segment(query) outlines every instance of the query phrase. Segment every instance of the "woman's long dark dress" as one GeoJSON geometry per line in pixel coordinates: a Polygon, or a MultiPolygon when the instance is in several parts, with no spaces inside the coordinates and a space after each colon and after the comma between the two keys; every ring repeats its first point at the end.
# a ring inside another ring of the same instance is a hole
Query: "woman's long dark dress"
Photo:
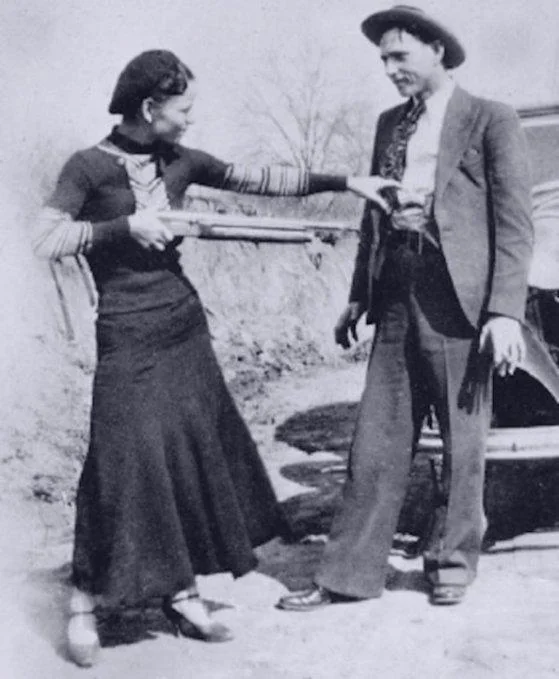
{"type": "MultiPolygon", "coordinates": [[[[255,445],[227,389],[212,348],[204,312],[196,291],[181,271],[175,246],[162,253],[145,249],[130,237],[126,216],[143,207],[181,207],[186,187],[194,183],[223,188],[228,165],[206,154],[170,144],[142,146],[114,131],[97,146],[74,154],[64,168],[48,207],[78,222],[92,222],[92,246],[86,255],[99,292],[97,335],[98,363],[94,380],[89,449],[78,488],[72,580],[82,591],[102,595],[108,604],[131,604],[154,597],[169,595],[193,584],[195,575],[229,571],[239,577],[256,565],[252,548],[274,537],[284,526],[281,512],[255,445]],[[139,186],[134,176],[151,166],[159,180],[139,186]]],[[[314,190],[341,189],[339,178],[330,186],[315,180],[314,190]]]]}

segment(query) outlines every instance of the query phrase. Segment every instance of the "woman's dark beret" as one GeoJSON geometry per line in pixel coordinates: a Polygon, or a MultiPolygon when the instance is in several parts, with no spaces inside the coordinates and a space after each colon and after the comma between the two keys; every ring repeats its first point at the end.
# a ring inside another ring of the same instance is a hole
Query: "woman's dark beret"
{"type": "Polygon", "coordinates": [[[150,96],[167,77],[175,78],[181,69],[186,69],[189,78],[193,77],[189,70],[185,67],[175,54],[166,50],[150,50],[140,54],[129,62],[119,76],[109,106],[109,113],[114,114],[124,114],[138,109],[144,99],[150,96]]]}

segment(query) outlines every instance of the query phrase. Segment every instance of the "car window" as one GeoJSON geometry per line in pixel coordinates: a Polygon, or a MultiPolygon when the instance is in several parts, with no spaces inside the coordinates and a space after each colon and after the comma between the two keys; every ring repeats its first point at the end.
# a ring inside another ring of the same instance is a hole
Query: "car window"
{"type": "Polygon", "coordinates": [[[559,105],[546,107],[525,109],[519,111],[528,141],[533,183],[538,184],[555,180],[559,180],[559,105]]]}

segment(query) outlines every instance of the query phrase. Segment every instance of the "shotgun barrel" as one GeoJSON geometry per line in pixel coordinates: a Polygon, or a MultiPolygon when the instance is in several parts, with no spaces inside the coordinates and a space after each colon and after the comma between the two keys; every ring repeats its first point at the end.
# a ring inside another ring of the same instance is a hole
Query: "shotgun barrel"
{"type": "Polygon", "coordinates": [[[262,242],[302,243],[311,241],[315,233],[323,231],[331,232],[358,231],[351,223],[313,220],[295,218],[284,218],[248,216],[237,214],[221,214],[205,212],[200,213],[181,210],[167,210],[158,213],[159,218],[166,222],[174,236],[193,237],[202,239],[239,240],[262,242]]]}

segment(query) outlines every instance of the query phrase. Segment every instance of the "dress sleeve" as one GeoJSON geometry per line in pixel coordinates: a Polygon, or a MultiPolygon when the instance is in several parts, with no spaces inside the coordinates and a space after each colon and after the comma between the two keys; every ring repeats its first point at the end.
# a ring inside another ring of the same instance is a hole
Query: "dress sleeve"
{"type": "Polygon", "coordinates": [[[80,154],[76,153],[65,164],[60,174],[54,191],[39,214],[32,230],[32,246],[36,255],[42,258],[57,259],[62,257],[86,253],[99,244],[104,244],[118,240],[129,234],[128,220],[124,216],[111,220],[92,223],[79,219],[80,212],[92,190],[91,180],[80,154]]]}
{"type": "Polygon", "coordinates": [[[197,183],[212,187],[239,193],[267,196],[304,196],[319,192],[330,191],[340,192],[347,190],[347,180],[345,176],[312,173],[293,167],[279,165],[261,166],[251,166],[232,163],[226,163],[202,152],[197,153],[198,169],[197,183]]]}
{"type": "Polygon", "coordinates": [[[270,166],[254,167],[231,164],[227,166],[222,188],[236,192],[272,196],[304,196],[325,191],[345,191],[347,187],[347,179],[343,176],[310,173],[296,168],[285,166],[270,166]]]}

